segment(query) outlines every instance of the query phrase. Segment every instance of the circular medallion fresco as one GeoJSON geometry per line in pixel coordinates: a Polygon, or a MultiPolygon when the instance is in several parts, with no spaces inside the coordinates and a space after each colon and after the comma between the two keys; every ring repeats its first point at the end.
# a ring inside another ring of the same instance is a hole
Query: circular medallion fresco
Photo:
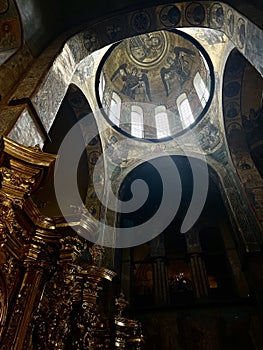
{"type": "Polygon", "coordinates": [[[186,20],[192,25],[199,25],[203,23],[205,19],[205,10],[203,6],[199,3],[194,2],[187,6],[186,13],[186,20]]]}
{"type": "Polygon", "coordinates": [[[206,52],[190,35],[178,31],[158,31],[132,37],[112,46],[105,56],[99,69],[97,76],[98,88],[97,97],[106,117],[111,124],[128,135],[141,139],[162,139],[179,134],[193,125],[201,118],[211,101],[213,86],[213,71],[211,62],[206,52]],[[163,128],[162,132],[157,128],[163,128]]]}
{"type": "Polygon", "coordinates": [[[164,7],[163,7],[160,14],[160,20],[162,24],[166,27],[175,26],[180,22],[181,18],[181,13],[179,9],[174,5],[168,5],[164,7]]]}
{"type": "Polygon", "coordinates": [[[136,64],[147,66],[153,65],[160,61],[166,53],[168,45],[167,44],[167,40],[165,36],[165,32],[152,32],[154,33],[149,33],[138,36],[133,37],[127,42],[126,49],[130,57],[134,62],[136,64]]]}
{"type": "Polygon", "coordinates": [[[0,0],[0,14],[4,14],[6,11],[7,13],[7,11],[9,7],[9,1],[7,0],[0,0]]]}

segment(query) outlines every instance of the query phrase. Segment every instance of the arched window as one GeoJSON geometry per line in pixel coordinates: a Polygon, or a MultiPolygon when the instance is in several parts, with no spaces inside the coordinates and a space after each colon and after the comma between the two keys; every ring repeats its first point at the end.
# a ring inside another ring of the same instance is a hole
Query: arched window
{"type": "Polygon", "coordinates": [[[143,138],[144,134],[143,119],[143,110],[141,107],[133,105],[131,109],[131,135],[139,138],[143,138]]]}
{"type": "Polygon", "coordinates": [[[105,87],[105,77],[103,73],[101,76],[101,78],[99,84],[99,95],[101,100],[103,100],[103,98],[105,87]]]}
{"type": "Polygon", "coordinates": [[[208,101],[209,96],[209,92],[199,72],[197,72],[195,76],[193,81],[194,85],[196,91],[200,101],[203,107],[205,106],[207,101],[208,101]]]}
{"type": "Polygon", "coordinates": [[[187,97],[185,93],[182,93],[177,99],[177,104],[180,116],[182,122],[183,128],[185,128],[192,124],[194,122],[194,118],[189,102],[187,97]]]}
{"type": "Polygon", "coordinates": [[[166,107],[164,106],[159,106],[155,108],[155,114],[156,130],[157,138],[159,139],[165,137],[170,136],[170,129],[167,112],[166,111],[166,107]]]}
{"type": "Polygon", "coordinates": [[[114,92],[113,92],[110,104],[109,115],[109,119],[117,126],[121,125],[120,124],[120,120],[121,104],[121,98],[114,92]]]}

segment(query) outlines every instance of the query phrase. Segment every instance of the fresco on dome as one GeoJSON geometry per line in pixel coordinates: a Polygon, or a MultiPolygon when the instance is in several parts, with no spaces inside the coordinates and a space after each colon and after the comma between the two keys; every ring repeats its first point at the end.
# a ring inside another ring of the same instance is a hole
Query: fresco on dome
{"type": "Polygon", "coordinates": [[[123,42],[113,50],[117,57],[115,55],[114,63],[111,54],[105,64],[105,69],[110,72],[115,65],[116,68],[111,72],[110,78],[114,91],[118,93],[118,90],[132,100],[147,102],[164,99],[169,96],[173,99],[179,96],[183,91],[182,89],[192,89],[192,83],[193,75],[198,71],[205,79],[205,83],[209,76],[199,52],[194,45],[178,35],[170,34],[173,43],[167,44],[167,33],[160,32],[137,36],[123,42]],[[184,84],[189,81],[187,86],[184,84]]]}
{"type": "Polygon", "coordinates": [[[149,33],[133,37],[129,41],[127,48],[131,58],[137,63],[148,66],[155,64],[161,60],[167,49],[167,43],[166,36],[165,32],[160,31],[158,32],[149,33]]]}
{"type": "Polygon", "coordinates": [[[125,62],[124,64],[120,65],[116,71],[115,71],[111,77],[111,81],[114,82],[119,76],[123,82],[122,89],[121,87],[121,92],[125,95],[134,100],[136,96],[136,99],[139,95],[144,96],[144,101],[151,101],[151,96],[149,82],[147,75],[147,70],[142,69],[138,70],[138,68],[134,66],[130,68],[128,66],[125,62]]]}
{"type": "Polygon", "coordinates": [[[167,97],[171,92],[171,84],[173,80],[177,80],[182,88],[186,80],[190,79],[190,75],[193,62],[193,58],[196,54],[195,52],[187,48],[181,47],[173,47],[173,56],[171,55],[167,57],[167,67],[161,67],[160,73],[165,91],[167,97]]]}

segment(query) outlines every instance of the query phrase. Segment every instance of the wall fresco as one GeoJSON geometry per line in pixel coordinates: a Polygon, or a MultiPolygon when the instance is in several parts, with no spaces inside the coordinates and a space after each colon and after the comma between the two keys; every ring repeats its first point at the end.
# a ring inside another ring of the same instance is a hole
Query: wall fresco
{"type": "MultiPolygon", "coordinates": [[[[220,29],[226,32],[227,35],[232,33],[232,23],[237,23],[240,18],[244,20],[245,24],[249,23],[249,27],[245,30],[246,38],[245,46],[243,47],[242,52],[259,70],[263,69],[259,59],[260,55],[257,54],[258,50],[262,50],[261,45],[256,48],[253,47],[253,50],[247,50],[247,45],[250,45],[254,41],[249,39],[253,37],[258,38],[258,43],[262,38],[262,31],[242,16],[225,4],[216,3],[211,6],[211,2],[199,2],[204,7],[206,16],[203,22],[202,26],[211,26],[212,28],[221,26],[222,18],[223,17],[227,16],[228,10],[233,11],[233,18],[229,12],[229,17],[232,20],[225,21],[220,29]]],[[[156,16],[157,23],[151,20],[151,26],[154,25],[153,29],[167,28],[181,25],[186,27],[190,25],[185,18],[180,15],[181,11],[187,7],[185,3],[181,3],[174,5],[165,5],[149,8],[148,13],[151,19],[156,16]]],[[[86,47],[83,45],[78,51],[78,62],[93,50],[108,44],[110,39],[105,32],[101,34],[101,24],[94,24],[90,31],[85,31],[86,34],[81,33],[69,40],[68,44],[70,47],[72,42],[76,43],[78,41],[83,43],[83,34],[85,37],[86,47]],[[92,46],[86,42],[93,42],[92,46]],[[92,36],[96,34],[96,39],[92,36]]],[[[242,25],[239,26],[239,31],[235,28],[232,39],[238,48],[238,41],[242,40],[243,32],[242,25]]],[[[127,27],[120,27],[121,30],[117,33],[119,40],[128,35],[127,27]]],[[[102,21],[105,26],[110,26],[113,19],[112,19],[102,21]]],[[[140,28],[143,33],[143,23],[140,28]]],[[[30,76],[34,76],[33,71],[30,76]]],[[[146,20],[141,20],[142,22],[146,20]]]]}
{"type": "Polygon", "coordinates": [[[262,79],[253,67],[251,67],[237,51],[233,51],[231,54],[227,63],[224,81],[224,116],[228,143],[233,161],[236,167],[237,172],[245,190],[248,199],[261,226],[263,221],[262,200],[262,166],[262,158],[261,160],[262,149],[261,142],[263,133],[262,122],[262,111],[260,89],[257,88],[261,85],[263,90],[263,83],[262,79]],[[249,92],[251,95],[250,99],[245,98],[249,92]],[[256,150],[256,143],[258,146],[258,153],[256,150]],[[253,88],[255,90],[252,95],[253,88]]]}
{"type": "Polygon", "coordinates": [[[187,20],[189,24],[195,26],[195,25],[199,26],[200,25],[204,22],[205,18],[205,9],[203,5],[199,3],[193,2],[187,6],[185,13],[186,20],[187,20]]]}
{"type": "MultiPolygon", "coordinates": [[[[41,56],[36,64],[27,72],[27,76],[21,81],[10,99],[27,97],[31,98],[41,118],[47,129],[51,126],[68,85],[79,62],[94,50],[109,44],[112,40],[112,36],[119,40],[129,35],[148,32],[149,30],[170,29],[181,26],[190,27],[192,22],[202,22],[202,26],[222,30],[222,37],[213,46],[223,44],[226,40],[223,33],[230,37],[234,44],[256,68],[262,75],[263,67],[261,62],[262,52],[262,39],[263,35],[261,30],[226,4],[206,2],[201,2],[195,7],[188,7],[189,3],[179,3],[152,7],[146,10],[129,13],[129,24],[124,26],[125,21],[111,28],[113,18],[103,21],[103,27],[109,27],[108,31],[101,32],[101,23],[94,24],[89,28],[68,40],[66,49],[61,50],[55,61],[54,57],[66,36],[62,37],[41,56]],[[53,61],[53,65],[47,76],[47,70],[53,61]],[[256,38],[255,44],[252,38],[256,38]]],[[[3,95],[7,95],[21,71],[10,79],[10,85],[6,87],[3,95]]],[[[239,93],[235,94],[235,85],[229,86],[230,94],[228,99],[234,99],[239,93]]],[[[246,161],[240,163],[241,171],[247,171],[246,161]]],[[[236,115],[234,105],[228,115],[236,115]]],[[[214,40],[219,37],[216,36],[210,40],[214,40]]],[[[208,151],[213,153],[214,149],[208,151]]]]}
{"type": "Polygon", "coordinates": [[[160,20],[163,26],[166,27],[174,26],[178,25],[181,19],[181,12],[179,8],[177,6],[173,5],[166,5],[168,6],[163,6],[160,12],[160,20]]]}
{"type": "MultiPolygon", "coordinates": [[[[101,196],[103,189],[104,185],[103,180],[104,168],[103,159],[101,158],[102,152],[101,140],[100,140],[99,136],[94,137],[89,143],[86,142],[85,137],[86,135],[89,140],[89,130],[97,130],[97,126],[95,118],[91,112],[90,107],[85,97],[81,91],[75,85],[71,85],[68,91],[67,98],[70,105],[75,114],[77,119],[80,120],[85,114],[87,121],[86,125],[81,125],[83,135],[86,146],[87,157],[89,164],[87,164],[89,171],[89,180],[85,202],[85,206],[86,206],[90,214],[99,220],[101,216],[101,205],[97,195],[101,196]],[[95,164],[99,169],[96,173],[102,176],[93,176],[95,164]],[[94,184],[99,191],[98,195],[95,191],[94,184]]],[[[95,135],[98,132],[94,132],[95,135]]]]}
{"type": "Polygon", "coordinates": [[[6,13],[8,11],[9,7],[10,3],[9,5],[9,0],[1,0],[0,3],[0,15],[2,15],[6,13]]]}
{"type": "Polygon", "coordinates": [[[21,39],[22,41],[21,34],[22,36],[20,25],[20,21],[18,13],[13,1],[11,0],[2,0],[0,4],[0,65],[4,62],[18,49],[21,44],[21,39]]]}

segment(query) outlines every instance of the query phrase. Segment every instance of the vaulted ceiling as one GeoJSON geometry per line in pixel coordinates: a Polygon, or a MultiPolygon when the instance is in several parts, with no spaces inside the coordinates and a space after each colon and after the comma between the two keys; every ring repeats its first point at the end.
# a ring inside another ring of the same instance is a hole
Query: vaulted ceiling
{"type": "MultiPolygon", "coordinates": [[[[119,11],[130,9],[130,10],[157,4],[167,3],[170,1],[162,0],[157,1],[147,0],[142,1],[138,0],[102,0],[98,3],[94,1],[80,0],[72,1],[68,0],[64,1],[63,0],[55,1],[49,0],[45,1],[39,0],[22,0],[17,2],[23,25],[25,39],[34,54],[36,55],[59,34],[66,30],[79,28],[87,23],[91,23],[96,18],[102,17],[106,15],[112,15],[119,11]]],[[[251,0],[247,1],[241,0],[230,0],[225,2],[231,5],[241,13],[247,16],[255,22],[258,26],[262,27],[262,20],[263,4],[261,0],[251,0]]],[[[174,3],[174,1],[169,2],[174,3]]]]}
{"type": "MultiPolygon", "coordinates": [[[[235,46],[257,61],[261,70],[260,61],[261,49],[260,44],[261,36],[250,26],[246,33],[244,18],[225,7],[225,14],[220,4],[206,3],[200,6],[203,12],[203,19],[198,23],[198,14],[193,24],[186,17],[188,3],[182,5],[181,1],[175,6],[169,5],[168,9],[172,9],[168,23],[162,22],[161,12],[167,5],[161,6],[156,12],[154,5],[167,4],[167,1],[154,2],[150,1],[101,1],[99,5],[82,0],[73,2],[61,1],[20,0],[17,4],[21,18],[23,37],[26,53],[17,59],[19,65],[23,58],[28,65],[23,67],[27,80],[19,85],[17,91],[15,86],[18,76],[13,79],[14,86],[8,86],[8,80],[0,87],[6,95],[7,104],[17,99],[29,96],[42,124],[42,128],[49,132],[53,122],[59,114],[58,110],[69,84],[75,84],[70,97],[66,97],[72,104],[68,110],[75,112],[77,119],[91,111],[96,111],[101,107],[99,103],[109,96],[111,102],[113,92],[118,92],[123,102],[152,102],[156,105],[172,106],[178,114],[176,101],[184,94],[191,96],[192,109],[196,111],[193,125],[195,140],[187,136],[181,140],[174,138],[166,142],[150,143],[139,142],[133,139],[125,139],[119,131],[109,127],[109,120],[101,114],[96,116],[105,157],[107,169],[118,187],[129,172],[141,163],[141,159],[146,160],[166,154],[181,155],[179,147],[183,144],[192,156],[204,154],[210,165],[216,168],[226,180],[230,195],[239,196],[238,188],[233,195],[230,189],[236,179],[236,175],[232,162],[235,166],[246,191],[260,187],[262,181],[252,161],[246,142],[246,136],[243,131],[242,118],[252,108],[257,111],[261,100],[262,80],[258,72],[238,54],[238,50],[232,51],[235,46]],[[42,71],[38,64],[38,56],[57,36],[66,31],[59,45],[71,38],[66,50],[57,47],[51,55],[59,55],[58,59],[49,63],[42,71]],[[151,5],[152,20],[151,27],[155,34],[147,33],[148,26],[139,29],[140,23],[131,22],[133,10],[151,5]],[[194,86],[193,79],[199,72],[209,91],[211,98],[204,107],[205,112],[199,120],[199,116],[202,112],[202,103],[194,86]],[[102,67],[100,78],[105,74],[107,94],[98,101],[96,79],[99,66],[102,67]],[[133,97],[134,86],[128,87],[127,82],[130,78],[135,79],[145,91],[133,97]],[[181,8],[182,26],[172,34],[170,29],[177,26],[178,22],[174,23],[173,12],[181,8]],[[119,26],[107,18],[105,30],[99,19],[108,14],[123,23],[119,26]],[[203,52],[211,62],[212,70],[206,68],[207,62],[202,57],[193,42],[204,48],[203,52]],[[182,65],[177,68],[175,63],[183,61],[182,56],[187,56],[186,62],[192,62],[191,69],[182,65]],[[251,99],[241,98],[248,90],[250,86],[251,99]],[[110,49],[104,45],[121,42],[110,49]],[[251,51],[250,37],[256,38],[251,51]],[[196,140],[199,146],[197,150],[192,142],[196,140]],[[183,42],[180,37],[188,37],[192,38],[183,42]],[[15,91],[10,98],[8,88],[15,91]],[[250,182],[257,174],[256,183],[250,182]],[[200,25],[206,16],[206,25],[200,25]],[[26,72],[32,62],[36,64],[26,72]],[[229,170],[223,169],[222,164],[227,165],[229,170]],[[231,148],[234,139],[238,142],[231,148]],[[244,47],[246,38],[249,45],[244,47]],[[148,45],[151,51],[144,50],[148,45]],[[127,26],[126,15],[130,21],[127,26]],[[119,30],[116,37],[114,30],[119,30]],[[185,77],[185,70],[190,69],[185,77]]],[[[262,1],[228,1],[228,3],[262,28],[262,1]]],[[[20,119],[22,127],[14,128],[9,135],[16,141],[21,141],[21,130],[32,129],[20,119]]],[[[87,161],[93,166],[99,156],[97,145],[91,143],[87,161]]],[[[92,189],[88,188],[87,206],[94,207],[92,189]]],[[[178,130],[175,125],[172,135],[176,134],[178,130]]],[[[26,144],[31,135],[22,141],[26,144]]],[[[12,68],[17,75],[15,63],[12,68]]],[[[198,3],[194,3],[194,7],[198,7],[198,3]]]]}

